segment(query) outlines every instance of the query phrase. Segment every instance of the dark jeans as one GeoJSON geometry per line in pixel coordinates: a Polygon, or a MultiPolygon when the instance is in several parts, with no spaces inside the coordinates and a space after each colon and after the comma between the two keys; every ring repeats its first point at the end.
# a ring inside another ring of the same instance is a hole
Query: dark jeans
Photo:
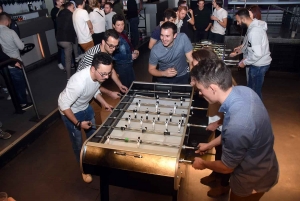
{"type": "Polygon", "coordinates": [[[100,33],[96,33],[92,34],[93,42],[94,40],[94,45],[98,45],[98,44],[102,43],[102,41],[104,38],[104,32],[100,33]]]}
{"type": "Polygon", "coordinates": [[[185,75],[178,77],[157,77],[157,82],[159,82],[169,84],[189,84],[189,73],[186,73],[185,75]]]}
{"type": "Polygon", "coordinates": [[[136,18],[132,18],[128,20],[130,24],[130,34],[131,42],[134,48],[136,48],[139,42],[139,32],[138,28],[139,22],[139,17],[134,17],[136,18]]]}
{"type": "MultiPolygon", "coordinates": [[[[61,115],[64,123],[67,128],[72,145],[74,153],[78,162],[80,161],[80,153],[82,145],[82,137],[81,130],[78,130],[75,126],[65,115],[61,115]]],[[[84,110],[74,114],[77,120],[80,121],[91,121],[93,125],[94,123],[95,124],[94,112],[91,106],[89,105],[87,109],[84,110]]],[[[88,138],[96,131],[96,127],[94,126],[92,126],[90,129],[86,130],[85,129],[86,137],[87,138],[88,138]]]]}
{"type": "MultiPolygon", "coordinates": [[[[227,186],[229,185],[229,181],[230,177],[231,174],[225,174],[214,172],[221,181],[221,185],[223,186],[227,186]]],[[[222,152],[222,145],[220,145],[215,147],[216,151],[215,160],[221,160],[222,152]]],[[[217,130],[215,132],[215,136],[216,138],[221,135],[221,131],[217,130]]]]}
{"type": "Polygon", "coordinates": [[[132,83],[135,79],[135,74],[133,68],[133,63],[117,64],[117,62],[114,66],[115,71],[116,71],[119,76],[119,78],[122,84],[128,88],[129,88],[132,83]]]}
{"type": "Polygon", "coordinates": [[[199,41],[208,39],[208,33],[210,32],[203,30],[196,30],[195,33],[196,42],[200,42],[199,41]]]}
{"type": "Polygon", "coordinates": [[[27,104],[28,102],[27,103],[26,86],[25,78],[21,69],[17,68],[9,68],[10,75],[14,86],[15,90],[16,93],[20,104],[27,104]]]}
{"type": "Polygon", "coordinates": [[[250,65],[249,68],[248,78],[248,82],[247,86],[255,91],[262,100],[262,94],[261,92],[264,80],[265,73],[266,73],[270,66],[271,65],[261,66],[257,67],[257,66],[250,65]]]}
{"type": "Polygon", "coordinates": [[[209,40],[210,40],[216,43],[224,43],[224,41],[225,35],[218,34],[211,32],[209,34],[209,40]]]}

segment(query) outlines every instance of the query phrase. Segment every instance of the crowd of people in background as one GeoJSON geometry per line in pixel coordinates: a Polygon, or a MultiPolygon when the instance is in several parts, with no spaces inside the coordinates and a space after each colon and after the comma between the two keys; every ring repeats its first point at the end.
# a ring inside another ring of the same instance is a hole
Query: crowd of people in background
{"type": "MultiPolygon", "coordinates": [[[[261,91],[265,73],[269,69],[271,61],[268,38],[266,33],[267,24],[261,20],[261,14],[258,6],[240,9],[235,16],[238,25],[247,29],[242,45],[236,47],[230,56],[234,57],[243,53],[243,58],[239,63],[239,67],[247,69],[247,87],[238,86],[232,77],[231,71],[225,64],[212,50],[206,49],[193,52],[192,42],[197,42],[208,39],[215,43],[223,43],[228,23],[228,12],[222,8],[223,0],[212,0],[213,11],[205,7],[205,0],[197,0],[198,7],[193,10],[189,8],[186,1],[179,1],[177,8],[165,10],[163,18],[151,35],[149,46],[150,51],[148,70],[151,75],[155,77],[157,82],[172,84],[192,84],[209,103],[209,110],[208,115],[210,119],[207,130],[215,131],[215,139],[208,143],[200,143],[196,152],[202,155],[215,146],[217,151],[215,161],[205,161],[197,156],[192,166],[196,169],[203,169],[207,168],[213,170],[211,174],[199,181],[207,186],[214,182],[218,185],[208,191],[208,196],[217,197],[228,193],[231,188],[230,201],[245,200],[258,200],[271,188],[278,182],[278,163],[273,148],[274,138],[269,117],[263,104],[261,91]]],[[[59,68],[66,71],[68,82],[66,88],[59,94],[58,103],[63,122],[68,130],[75,157],[79,161],[82,142],[81,129],[85,129],[87,138],[95,131],[95,125],[94,112],[89,103],[92,98],[97,99],[107,111],[112,111],[112,106],[103,99],[102,93],[105,93],[114,99],[118,99],[122,93],[126,93],[135,78],[133,63],[139,56],[139,14],[143,7],[142,1],[128,0],[127,5],[128,11],[125,19],[122,1],[118,0],[111,2],[103,0],[77,0],[66,2],[62,0],[56,0],[56,4],[50,13],[54,24],[58,48],[58,64],[59,68]],[[118,87],[119,91],[111,91],[100,85],[111,77],[118,87]],[[71,77],[71,68],[79,61],[77,72],[71,77]],[[128,37],[127,26],[127,21],[130,32],[130,38],[128,37]]],[[[8,14],[0,13],[0,30],[1,58],[16,58],[21,61],[19,50],[24,49],[24,44],[20,39],[8,14]]],[[[24,110],[31,107],[32,103],[28,102],[26,95],[26,86],[20,64],[14,62],[9,68],[17,93],[20,104],[24,110]]],[[[83,180],[88,183],[92,181],[92,176],[88,174],[82,174],[83,180]]],[[[1,131],[0,136],[10,137],[1,131]]]]}

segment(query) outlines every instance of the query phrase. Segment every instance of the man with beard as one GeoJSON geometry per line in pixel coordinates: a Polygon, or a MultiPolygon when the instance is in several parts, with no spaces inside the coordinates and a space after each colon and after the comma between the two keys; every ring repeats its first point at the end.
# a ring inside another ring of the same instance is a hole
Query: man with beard
{"type": "MultiPolygon", "coordinates": [[[[110,29],[104,32],[104,40],[101,41],[103,42],[93,47],[86,52],[83,58],[79,64],[77,71],[80,71],[85,68],[90,67],[92,63],[94,55],[99,52],[109,53],[107,54],[111,55],[114,52],[117,47],[118,49],[119,41],[119,37],[118,33],[114,30],[110,29]]],[[[113,80],[119,88],[121,92],[126,93],[128,89],[127,88],[126,86],[122,85],[122,84],[117,75],[116,71],[113,68],[112,71],[111,76],[113,80]]],[[[113,92],[101,86],[100,91],[102,92],[100,93],[105,93],[112,97],[114,99],[116,99],[120,97],[118,92],[113,92]]]]}
{"type": "Polygon", "coordinates": [[[192,63],[193,59],[192,56],[193,48],[191,43],[186,34],[182,33],[177,33],[177,27],[174,23],[170,22],[165,22],[161,27],[161,34],[160,38],[161,40],[156,43],[151,50],[149,59],[149,63],[148,70],[151,75],[157,77],[157,82],[169,83],[180,84],[188,84],[189,75],[187,70],[192,68],[192,63]],[[159,63],[159,67],[157,70],[156,68],[159,63]],[[188,66],[187,59],[189,63],[188,66]]]}
{"type": "Polygon", "coordinates": [[[249,67],[248,80],[247,86],[254,90],[262,100],[262,94],[261,92],[265,74],[268,69],[269,69],[272,59],[270,55],[269,44],[268,37],[266,33],[266,23],[255,19],[251,20],[249,12],[247,9],[243,8],[238,11],[236,15],[237,24],[244,28],[248,27],[243,44],[241,48],[235,48],[235,52],[231,53],[230,56],[235,56],[242,53],[244,54],[244,59],[239,63],[239,67],[244,68],[245,66],[249,67]]]}
{"type": "MultiPolygon", "coordinates": [[[[76,73],[72,76],[68,82],[66,87],[60,94],[58,100],[58,104],[62,119],[69,133],[70,140],[71,140],[74,153],[76,157],[78,164],[80,160],[80,153],[82,145],[82,136],[81,129],[85,129],[86,137],[88,138],[96,131],[94,113],[92,106],[89,103],[93,97],[100,102],[103,107],[108,111],[112,111],[112,106],[107,103],[103,98],[99,88],[104,81],[108,79],[112,72],[112,63],[113,61],[110,55],[106,53],[100,52],[94,55],[91,67],[83,69],[82,71],[76,73]]],[[[89,184],[92,180],[92,176],[88,174],[82,174],[83,180],[89,184]]]]}

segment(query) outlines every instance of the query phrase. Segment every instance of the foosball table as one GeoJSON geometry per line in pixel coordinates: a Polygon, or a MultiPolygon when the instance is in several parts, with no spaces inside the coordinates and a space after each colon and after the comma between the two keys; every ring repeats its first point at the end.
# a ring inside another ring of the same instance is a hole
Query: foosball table
{"type": "Polygon", "coordinates": [[[225,44],[213,44],[209,42],[203,42],[201,43],[193,43],[193,50],[196,51],[204,48],[213,50],[218,56],[218,57],[224,61],[226,65],[231,66],[237,66],[239,60],[235,60],[230,58],[229,55],[234,50],[227,48],[225,44]]]}
{"type": "Polygon", "coordinates": [[[85,174],[100,175],[100,183],[101,201],[109,200],[109,185],[113,185],[172,196],[173,200],[177,200],[177,192],[179,189],[181,180],[184,179],[186,163],[191,163],[194,156],[194,152],[199,142],[207,142],[212,132],[205,131],[208,121],[206,115],[208,103],[194,91],[193,87],[189,85],[175,85],[155,83],[134,82],[110,115],[91,137],[84,142],[81,152],[81,169],[85,174]]]}

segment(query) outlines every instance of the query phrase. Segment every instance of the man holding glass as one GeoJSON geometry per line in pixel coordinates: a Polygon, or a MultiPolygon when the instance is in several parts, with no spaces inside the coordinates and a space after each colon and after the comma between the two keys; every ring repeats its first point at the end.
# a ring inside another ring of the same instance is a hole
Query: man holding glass
{"type": "Polygon", "coordinates": [[[188,69],[191,69],[193,60],[192,56],[193,48],[191,43],[186,34],[182,33],[177,33],[177,27],[174,23],[170,22],[165,22],[161,27],[161,40],[155,44],[151,50],[148,69],[149,73],[157,78],[157,82],[167,83],[171,84],[189,84],[189,78],[188,69]],[[159,65],[158,69],[155,68],[159,65]],[[188,59],[189,65],[187,62],[188,59]]]}

